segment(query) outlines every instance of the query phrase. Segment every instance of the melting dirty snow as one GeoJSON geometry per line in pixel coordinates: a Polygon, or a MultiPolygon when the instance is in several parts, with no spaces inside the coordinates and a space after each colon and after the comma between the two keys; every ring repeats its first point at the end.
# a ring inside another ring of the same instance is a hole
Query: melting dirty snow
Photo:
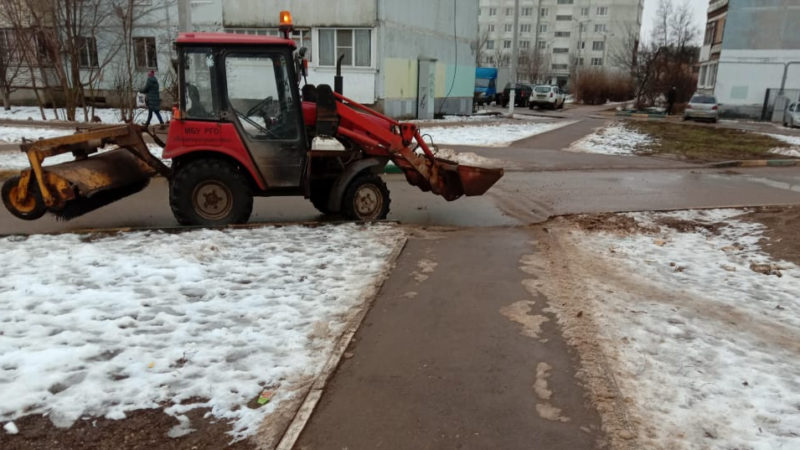
{"type": "Polygon", "coordinates": [[[32,140],[44,139],[63,136],[73,134],[75,130],[62,128],[28,127],[0,126],[0,142],[11,143],[22,143],[23,139],[32,140]]]}
{"type": "Polygon", "coordinates": [[[762,133],[775,139],[789,144],[792,147],[781,147],[772,149],[771,153],[777,154],[785,156],[796,157],[800,157],[800,137],[796,136],[792,136],[780,134],[768,133],[762,133]]]}
{"type": "Polygon", "coordinates": [[[568,150],[578,152],[593,153],[613,155],[633,156],[636,151],[653,142],[652,138],[646,134],[639,133],[626,127],[620,123],[616,123],[607,127],[602,128],[572,144],[568,150]]]}
{"type": "Polygon", "coordinates": [[[658,227],[656,234],[627,234],[575,231],[570,238],[574,245],[608,268],[604,275],[586,278],[590,302],[606,354],[612,360],[614,376],[633,416],[641,420],[640,443],[646,448],[688,449],[693,448],[726,449],[736,448],[759,449],[800,448],[800,268],[794,264],[773,260],[759,248],[763,226],[736,220],[739,210],[629,214],[639,223],[658,227]],[[727,222],[717,233],[698,227],[692,232],[680,232],[657,223],[664,218],[710,223],[727,222]]]}
{"type": "Polygon", "coordinates": [[[431,137],[434,144],[440,145],[444,144],[449,145],[481,146],[504,147],[515,141],[554,130],[574,123],[574,121],[538,122],[525,121],[518,123],[508,123],[439,127],[421,127],[420,132],[426,140],[430,141],[427,135],[431,137]]]}
{"type": "MultiPolygon", "coordinates": [[[[24,120],[41,121],[42,117],[39,108],[35,106],[13,106],[7,111],[0,107],[0,119],[24,120]]],[[[120,110],[117,108],[96,108],[92,114],[100,119],[101,123],[107,124],[122,123],[120,110]]],[[[46,120],[66,120],[66,113],[64,108],[57,108],[55,112],[52,108],[44,109],[46,120]]],[[[134,122],[143,124],[147,117],[147,109],[140,108],[135,111],[134,116],[134,122]]],[[[91,122],[91,120],[84,120],[84,112],[80,109],[76,111],[77,122],[91,122]]],[[[171,115],[171,111],[161,111],[162,118],[167,121],[171,115]]],[[[157,123],[157,118],[152,119],[157,123]]]]}
{"type": "MultiPolygon", "coordinates": [[[[349,319],[363,307],[363,294],[386,274],[389,256],[404,238],[394,226],[348,224],[339,226],[262,228],[235,230],[201,230],[176,233],[136,232],[107,235],[42,235],[0,238],[0,247],[7,269],[0,281],[0,421],[8,434],[18,432],[13,420],[27,414],[46,414],[58,427],[67,427],[83,416],[123,419],[132,410],[170,405],[164,410],[185,423],[184,413],[191,408],[208,407],[215,418],[233,422],[232,439],[254,434],[263,418],[300,393],[298,389],[318,374],[349,319]],[[256,410],[247,406],[265,387],[275,392],[271,402],[256,410]]],[[[191,424],[185,424],[175,435],[189,431],[191,424]]]]}

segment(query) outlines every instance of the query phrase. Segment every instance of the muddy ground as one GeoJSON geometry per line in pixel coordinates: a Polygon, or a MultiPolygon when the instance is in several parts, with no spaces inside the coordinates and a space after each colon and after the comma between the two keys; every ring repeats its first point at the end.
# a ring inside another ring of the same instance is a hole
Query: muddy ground
{"type": "MultiPolygon", "coordinates": [[[[244,441],[230,445],[229,424],[204,418],[205,410],[197,410],[189,414],[192,425],[197,431],[176,439],[166,437],[168,431],[179,422],[159,410],[141,410],[129,413],[127,419],[118,421],[99,418],[80,420],[70,429],[56,429],[45,416],[28,416],[14,421],[20,430],[18,435],[9,435],[0,429],[0,450],[93,449],[218,449],[222,448],[245,449],[257,448],[256,443],[244,441]]],[[[785,260],[800,265],[800,206],[752,208],[741,219],[765,224],[766,230],[762,248],[777,260],[785,260]]],[[[602,372],[602,367],[592,366],[598,362],[585,361],[584,382],[596,393],[601,393],[595,399],[598,407],[605,416],[613,415],[621,409],[617,403],[621,397],[607,380],[592,371],[602,372]]],[[[567,218],[579,227],[590,230],[616,231],[626,233],[646,232],[631,219],[614,213],[567,218]]],[[[569,292],[569,284],[574,282],[557,261],[558,247],[546,248],[549,244],[543,238],[540,243],[543,247],[541,268],[550,267],[546,271],[555,279],[560,279],[559,291],[569,292]]],[[[629,448],[631,425],[624,416],[618,416],[607,429],[615,448],[629,448]]],[[[572,344],[582,348],[581,353],[591,355],[594,350],[590,338],[592,329],[579,329],[566,332],[573,337],[572,344]]],[[[712,230],[719,225],[707,225],[683,221],[672,221],[664,224],[686,232],[700,227],[712,230]]],[[[538,226],[541,236],[546,236],[549,225],[538,226]]],[[[544,293],[552,295],[551,301],[558,302],[559,292],[544,293]]],[[[582,311],[576,310],[568,312],[580,318],[582,311]]]]}

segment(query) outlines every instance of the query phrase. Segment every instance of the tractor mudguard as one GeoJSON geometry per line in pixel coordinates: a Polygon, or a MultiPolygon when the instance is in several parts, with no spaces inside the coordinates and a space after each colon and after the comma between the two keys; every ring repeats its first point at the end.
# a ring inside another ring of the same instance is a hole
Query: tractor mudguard
{"type": "Polygon", "coordinates": [[[388,158],[372,157],[359,160],[348,166],[342,174],[337,179],[331,188],[330,194],[328,202],[328,207],[331,212],[340,212],[342,200],[344,193],[350,183],[357,175],[365,170],[370,170],[375,173],[380,173],[388,161],[388,158]]]}

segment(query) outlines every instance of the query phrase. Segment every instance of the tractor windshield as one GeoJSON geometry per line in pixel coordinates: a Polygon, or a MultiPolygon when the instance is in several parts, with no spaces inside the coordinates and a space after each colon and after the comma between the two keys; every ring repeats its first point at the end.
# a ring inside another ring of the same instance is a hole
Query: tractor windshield
{"type": "Polygon", "coordinates": [[[297,116],[292,95],[291,82],[286,59],[284,55],[231,53],[225,57],[225,65],[228,99],[232,108],[236,113],[245,132],[253,138],[266,139],[294,139],[298,138],[297,116]]]}

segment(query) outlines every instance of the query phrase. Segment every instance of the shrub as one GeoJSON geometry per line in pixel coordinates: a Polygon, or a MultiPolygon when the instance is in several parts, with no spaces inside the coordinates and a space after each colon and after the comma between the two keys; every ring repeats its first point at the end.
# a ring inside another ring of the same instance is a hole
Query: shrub
{"type": "Polygon", "coordinates": [[[573,90],[577,100],[586,104],[602,104],[608,101],[624,101],[633,98],[634,92],[634,84],[632,79],[629,75],[615,71],[609,71],[601,69],[587,69],[581,71],[575,75],[575,81],[573,90]]]}

